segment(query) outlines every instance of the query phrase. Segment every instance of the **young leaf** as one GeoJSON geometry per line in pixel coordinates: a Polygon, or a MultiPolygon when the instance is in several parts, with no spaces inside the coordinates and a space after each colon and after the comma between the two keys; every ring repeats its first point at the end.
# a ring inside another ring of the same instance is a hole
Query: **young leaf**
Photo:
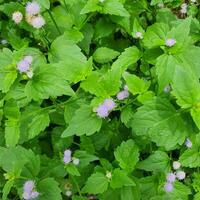
{"type": "Polygon", "coordinates": [[[95,172],[97,173],[92,174],[88,179],[85,186],[83,187],[82,192],[92,194],[97,194],[102,193],[106,191],[108,187],[108,180],[105,175],[99,172],[95,172]]]}
{"type": "Polygon", "coordinates": [[[174,148],[177,144],[181,144],[184,142],[186,134],[186,129],[182,119],[179,112],[177,112],[167,99],[161,98],[155,98],[151,100],[146,102],[145,103],[145,104],[139,108],[135,114],[134,113],[133,119],[130,124],[133,130],[138,136],[143,136],[141,135],[148,137],[159,146],[162,146],[166,148],[166,149],[170,149],[174,148]]]}
{"type": "Polygon", "coordinates": [[[87,135],[91,135],[100,130],[102,122],[102,119],[98,118],[94,112],[92,112],[92,110],[90,106],[83,105],[82,107],[77,110],[75,114],[72,118],[67,129],[63,132],[62,137],[68,137],[73,135],[77,135],[80,136],[85,134],[87,135]],[[92,123],[92,127],[91,125],[92,123]]]}
{"type": "Polygon", "coordinates": [[[131,172],[134,168],[139,159],[139,151],[137,146],[134,142],[134,141],[130,139],[125,142],[122,142],[120,146],[118,146],[114,153],[116,160],[118,161],[121,168],[127,170],[127,172],[131,172]]]}
{"type": "Polygon", "coordinates": [[[47,178],[42,180],[38,183],[37,188],[38,192],[40,192],[40,194],[39,199],[42,200],[62,200],[61,191],[58,185],[58,182],[56,181],[52,178],[47,178]]]}

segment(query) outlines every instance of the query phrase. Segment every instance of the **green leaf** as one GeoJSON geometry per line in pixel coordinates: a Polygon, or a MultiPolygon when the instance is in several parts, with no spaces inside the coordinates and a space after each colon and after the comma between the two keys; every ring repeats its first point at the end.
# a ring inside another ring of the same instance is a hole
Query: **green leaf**
{"type": "Polygon", "coordinates": [[[121,199],[122,200],[140,200],[141,198],[140,192],[139,190],[139,186],[135,187],[126,186],[126,187],[121,188],[121,193],[120,191],[121,199]]]}
{"type": "Polygon", "coordinates": [[[121,74],[131,65],[135,64],[139,59],[141,56],[141,54],[137,47],[133,46],[132,47],[126,48],[124,52],[119,56],[117,60],[113,63],[112,68],[113,69],[119,70],[121,74]]]}
{"type": "Polygon", "coordinates": [[[62,200],[61,191],[58,185],[58,181],[57,183],[53,178],[48,178],[41,180],[38,184],[37,189],[39,193],[40,191],[40,194],[39,199],[42,200],[62,200]]]}
{"type": "Polygon", "coordinates": [[[134,168],[139,159],[139,151],[137,146],[134,142],[134,141],[130,139],[125,142],[122,142],[120,146],[118,146],[114,153],[116,160],[118,161],[121,168],[127,170],[129,172],[131,172],[134,168]]]}
{"type": "Polygon", "coordinates": [[[200,99],[200,87],[199,80],[191,73],[187,70],[187,71],[182,68],[182,66],[178,67],[177,67],[174,73],[174,75],[172,87],[173,89],[172,94],[176,97],[177,101],[177,104],[181,106],[183,108],[189,108],[196,104],[200,99]]]}
{"type": "Polygon", "coordinates": [[[11,86],[14,82],[17,77],[16,65],[13,60],[13,56],[12,52],[8,49],[4,48],[0,53],[0,90],[4,93],[8,92],[11,86]]]}
{"type": "Polygon", "coordinates": [[[161,151],[155,151],[154,153],[150,155],[147,159],[144,160],[139,162],[136,167],[143,170],[147,171],[162,172],[168,172],[170,169],[170,160],[168,156],[165,152],[161,151]]]}
{"type": "Polygon", "coordinates": [[[190,113],[197,127],[200,129],[200,109],[197,107],[193,107],[190,111],[190,113]]]}
{"type": "Polygon", "coordinates": [[[20,124],[20,111],[16,101],[12,99],[8,101],[7,101],[4,107],[4,115],[5,115],[7,119],[5,122],[5,136],[6,146],[9,147],[13,147],[18,143],[20,136],[20,132],[19,128],[20,124]]]}
{"type": "Polygon", "coordinates": [[[167,24],[163,23],[156,23],[148,27],[146,32],[144,36],[143,42],[145,47],[150,49],[153,48],[164,45],[165,43],[166,36],[169,30],[169,28],[167,24]]]}
{"type": "Polygon", "coordinates": [[[51,8],[50,7],[50,1],[48,0],[36,0],[41,6],[47,9],[51,8]]]}
{"type": "Polygon", "coordinates": [[[88,179],[85,186],[83,187],[82,192],[92,194],[97,194],[102,193],[106,191],[108,187],[108,180],[104,174],[97,172],[93,174],[88,178],[88,179]]]}
{"type": "Polygon", "coordinates": [[[91,162],[95,161],[99,159],[97,156],[93,155],[90,154],[85,151],[79,150],[78,150],[74,153],[74,157],[75,157],[80,159],[80,163],[79,165],[80,167],[84,167],[86,166],[91,162]]]}
{"type": "Polygon", "coordinates": [[[21,133],[20,142],[22,143],[29,140],[33,138],[39,134],[48,126],[50,121],[49,117],[48,110],[44,110],[37,106],[28,106],[22,114],[20,121],[21,124],[20,129],[21,133]]]}
{"type": "Polygon", "coordinates": [[[69,123],[69,125],[67,129],[63,132],[62,137],[68,137],[73,135],[77,135],[80,136],[85,134],[87,135],[91,135],[100,130],[102,122],[102,119],[98,118],[94,112],[92,112],[92,110],[90,106],[83,105],[82,107],[77,110],[69,123]],[[92,127],[91,125],[92,123],[92,127]]]}
{"type": "Polygon", "coordinates": [[[183,121],[181,117],[179,112],[176,111],[169,101],[163,98],[155,98],[151,100],[146,102],[145,103],[145,104],[139,108],[133,117],[133,120],[131,120],[130,124],[134,132],[139,136],[144,136],[149,137],[151,141],[155,142],[158,146],[162,146],[166,148],[166,149],[170,149],[174,148],[177,144],[181,144],[183,143],[185,139],[186,133],[187,132],[183,121]]]}
{"type": "Polygon", "coordinates": [[[141,94],[147,91],[150,85],[150,82],[144,81],[146,80],[141,79],[135,75],[133,74],[125,73],[124,76],[124,78],[128,87],[130,92],[134,95],[141,94]]]}
{"type": "Polygon", "coordinates": [[[47,99],[50,97],[55,97],[60,96],[65,94],[66,95],[72,96],[74,94],[73,91],[63,76],[63,74],[58,65],[54,64],[46,64],[48,65],[43,65],[37,68],[34,72],[33,78],[27,82],[29,83],[26,84],[25,91],[26,95],[31,99],[38,101],[41,99],[47,99]]]}
{"type": "Polygon", "coordinates": [[[106,63],[111,61],[119,55],[119,52],[106,47],[101,47],[97,49],[96,50],[93,55],[94,60],[99,63],[106,63]]]}
{"type": "Polygon", "coordinates": [[[80,174],[77,168],[73,163],[70,163],[65,165],[65,170],[66,168],[67,172],[73,176],[80,176],[80,174]]]}
{"type": "Polygon", "coordinates": [[[127,175],[125,171],[119,169],[115,169],[112,174],[112,180],[111,178],[110,186],[114,189],[118,188],[122,188],[124,186],[135,186],[135,184],[133,180],[129,177],[127,175]]]}
{"type": "Polygon", "coordinates": [[[7,197],[10,192],[10,191],[14,184],[14,179],[11,179],[7,181],[3,188],[3,191],[2,200],[7,200],[7,197]]]}

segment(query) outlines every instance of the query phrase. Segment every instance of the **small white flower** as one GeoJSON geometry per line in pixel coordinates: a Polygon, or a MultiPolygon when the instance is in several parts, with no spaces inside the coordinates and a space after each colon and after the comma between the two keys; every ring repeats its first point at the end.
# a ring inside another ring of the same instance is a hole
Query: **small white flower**
{"type": "Polygon", "coordinates": [[[192,3],[196,3],[198,1],[195,0],[191,0],[192,3]]]}
{"type": "Polygon", "coordinates": [[[81,160],[77,158],[73,158],[73,164],[75,165],[79,165],[80,161],[81,160]]]}
{"type": "Polygon", "coordinates": [[[125,85],[124,88],[124,90],[128,91],[129,89],[127,85],[125,85]]]}
{"type": "Polygon", "coordinates": [[[43,17],[41,16],[35,16],[37,17],[32,17],[30,23],[34,28],[38,29],[42,28],[45,24],[45,21],[43,17]]]}
{"type": "Polygon", "coordinates": [[[185,14],[187,13],[187,6],[189,6],[185,3],[184,2],[181,6],[181,8],[180,13],[185,14]]]}
{"type": "Polygon", "coordinates": [[[176,170],[180,168],[181,167],[181,163],[177,161],[174,161],[173,164],[173,169],[176,170]]]}
{"type": "Polygon", "coordinates": [[[26,6],[26,13],[30,15],[36,15],[40,13],[40,5],[35,1],[31,2],[28,2],[26,6]]]}
{"type": "Polygon", "coordinates": [[[136,32],[135,37],[139,39],[142,39],[143,37],[142,33],[140,32],[136,32]]]}
{"type": "Polygon", "coordinates": [[[172,38],[170,38],[165,41],[166,46],[171,47],[175,45],[176,44],[176,40],[172,38]]]}
{"type": "Polygon", "coordinates": [[[158,3],[158,7],[161,8],[165,7],[164,6],[164,4],[162,3],[158,3]]]}
{"type": "Polygon", "coordinates": [[[181,180],[185,179],[186,174],[185,173],[184,171],[179,171],[175,173],[177,174],[176,175],[177,179],[181,180]]]}
{"type": "Polygon", "coordinates": [[[99,0],[100,3],[102,3],[106,0],[99,0]]]}
{"type": "Polygon", "coordinates": [[[112,173],[108,171],[106,173],[106,177],[109,179],[113,178],[112,177],[112,173]]]}
{"type": "Polygon", "coordinates": [[[13,13],[12,16],[12,20],[17,24],[18,24],[22,21],[23,17],[23,14],[21,12],[17,11],[13,13]]]}
{"type": "Polygon", "coordinates": [[[8,44],[8,41],[6,39],[2,39],[1,42],[2,45],[4,45],[8,44]]]}
{"type": "Polygon", "coordinates": [[[72,191],[68,190],[69,191],[65,191],[67,192],[65,193],[67,197],[73,196],[72,195],[72,191]]]}
{"type": "Polygon", "coordinates": [[[169,93],[171,91],[171,87],[172,86],[169,85],[165,86],[166,87],[162,90],[166,93],[169,93]]]}

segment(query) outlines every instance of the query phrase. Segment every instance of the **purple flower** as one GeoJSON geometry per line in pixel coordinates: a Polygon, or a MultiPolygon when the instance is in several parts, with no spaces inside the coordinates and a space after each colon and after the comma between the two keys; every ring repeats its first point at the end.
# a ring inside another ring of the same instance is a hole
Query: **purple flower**
{"type": "Polygon", "coordinates": [[[23,187],[23,199],[28,200],[34,199],[38,197],[39,196],[39,192],[35,191],[33,191],[35,187],[35,185],[34,181],[30,180],[29,180],[27,181],[26,181],[23,187]]]}
{"type": "Polygon", "coordinates": [[[185,144],[187,148],[191,148],[192,147],[192,143],[190,139],[187,138],[185,142],[185,144]]]}
{"type": "Polygon", "coordinates": [[[176,41],[175,39],[169,38],[171,39],[167,39],[165,42],[166,46],[171,47],[175,45],[176,41]]]}
{"type": "Polygon", "coordinates": [[[129,97],[129,92],[126,90],[122,91],[120,91],[117,95],[117,99],[119,100],[123,100],[129,97]]]}
{"type": "Polygon", "coordinates": [[[41,16],[37,16],[32,18],[31,19],[30,23],[34,28],[39,29],[45,25],[45,21],[43,17],[41,16]]]}
{"type": "Polygon", "coordinates": [[[175,173],[177,174],[176,175],[177,179],[181,180],[185,179],[186,174],[185,173],[184,171],[179,171],[175,173]]]}
{"type": "Polygon", "coordinates": [[[164,190],[167,192],[172,192],[173,188],[173,185],[172,184],[167,182],[164,186],[164,190]]]}
{"type": "Polygon", "coordinates": [[[114,99],[105,99],[103,105],[107,107],[108,111],[113,110],[114,109],[116,105],[114,101],[112,100],[114,99]]]}
{"type": "Polygon", "coordinates": [[[64,151],[63,163],[64,162],[66,164],[70,163],[72,159],[71,156],[71,152],[72,154],[71,150],[68,150],[68,149],[64,151]]]}
{"type": "Polygon", "coordinates": [[[25,56],[24,59],[26,61],[30,64],[32,64],[33,58],[31,55],[27,55],[29,56],[25,56]]]}
{"type": "Polygon", "coordinates": [[[176,177],[174,173],[168,173],[166,178],[167,180],[167,182],[172,183],[175,181],[176,177]]]}
{"type": "Polygon", "coordinates": [[[30,196],[31,196],[31,199],[34,199],[38,197],[40,193],[36,191],[35,191],[33,192],[32,192],[30,196]]]}
{"type": "Polygon", "coordinates": [[[17,11],[15,11],[12,15],[12,20],[17,24],[18,24],[22,21],[23,17],[23,14],[21,12],[17,11]]]}
{"type": "Polygon", "coordinates": [[[26,6],[26,13],[29,15],[35,15],[39,14],[40,10],[40,5],[35,1],[31,2],[28,2],[26,6]]]}
{"type": "Polygon", "coordinates": [[[108,108],[108,107],[104,105],[100,105],[96,110],[97,114],[100,118],[104,118],[108,116],[109,115],[108,108]]]}
{"type": "Polygon", "coordinates": [[[26,181],[23,188],[24,190],[24,192],[28,192],[28,193],[32,191],[34,189],[35,185],[34,181],[30,180],[26,181]]]}
{"type": "Polygon", "coordinates": [[[23,72],[27,72],[29,70],[30,66],[29,62],[27,62],[27,61],[23,59],[22,61],[21,59],[21,61],[17,63],[17,69],[22,73],[23,72]]]}

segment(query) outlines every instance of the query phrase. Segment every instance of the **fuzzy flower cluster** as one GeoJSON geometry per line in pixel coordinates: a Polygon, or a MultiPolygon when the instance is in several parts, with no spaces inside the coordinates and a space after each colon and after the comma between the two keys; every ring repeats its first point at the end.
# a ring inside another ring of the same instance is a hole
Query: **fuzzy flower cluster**
{"type": "Polygon", "coordinates": [[[120,91],[117,95],[117,99],[119,100],[123,100],[129,97],[129,94],[128,87],[126,84],[124,87],[124,90],[120,91]]]}
{"type": "Polygon", "coordinates": [[[18,69],[20,73],[24,73],[30,78],[32,78],[33,74],[31,67],[31,65],[33,61],[33,57],[29,55],[27,56],[25,56],[22,60],[17,63],[17,69],[18,69]]]}
{"type": "Polygon", "coordinates": [[[12,20],[17,24],[18,24],[22,21],[23,17],[23,14],[19,11],[15,11],[12,15],[12,20]]]}
{"type": "Polygon", "coordinates": [[[165,44],[166,46],[171,47],[175,45],[176,44],[176,40],[172,38],[168,38],[170,39],[166,39],[165,44]]]}
{"type": "Polygon", "coordinates": [[[143,38],[143,34],[140,32],[136,32],[135,37],[138,39],[142,39],[143,38]]]}
{"type": "Polygon", "coordinates": [[[182,14],[186,14],[187,13],[187,9],[188,5],[185,3],[184,2],[181,6],[180,13],[182,14]]]}
{"type": "Polygon", "coordinates": [[[72,162],[74,165],[79,165],[80,161],[80,159],[73,157],[72,158],[72,154],[71,150],[68,149],[64,151],[63,162],[66,164],[68,164],[72,162]]]}
{"type": "Polygon", "coordinates": [[[35,185],[34,181],[30,180],[26,181],[23,187],[23,199],[28,200],[34,199],[38,197],[40,193],[35,190],[35,185]]]}
{"type": "Polygon", "coordinates": [[[45,24],[45,20],[44,19],[40,14],[40,9],[41,9],[39,4],[35,1],[31,1],[33,2],[28,2],[26,5],[26,21],[35,28],[38,29],[42,28],[45,24]]]}
{"type": "Polygon", "coordinates": [[[192,148],[192,143],[190,139],[188,137],[185,142],[185,146],[188,148],[192,148]]]}
{"type": "Polygon", "coordinates": [[[184,180],[186,175],[184,171],[180,170],[181,164],[180,162],[176,161],[174,161],[173,164],[173,168],[175,171],[176,172],[171,172],[167,174],[166,178],[166,182],[164,186],[164,190],[167,192],[172,192],[174,187],[173,188],[173,184],[176,180],[176,179],[180,180],[184,180]]]}
{"type": "Polygon", "coordinates": [[[114,109],[116,106],[116,105],[113,99],[105,99],[103,103],[104,104],[99,105],[95,110],[95,111],[100,118],[104,118],[108,117],[110,111],[114,109]]]}

